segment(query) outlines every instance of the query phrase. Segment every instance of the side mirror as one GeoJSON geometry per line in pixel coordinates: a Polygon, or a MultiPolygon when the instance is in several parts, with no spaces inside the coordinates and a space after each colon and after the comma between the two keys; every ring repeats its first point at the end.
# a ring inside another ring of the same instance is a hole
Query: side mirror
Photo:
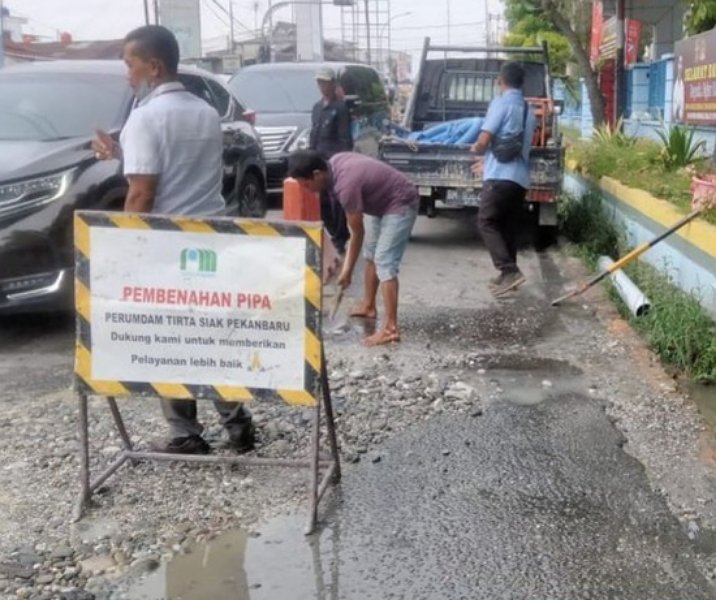
{"type": "Polygon", "coordinates": [[[352,110],[352,109],[360,107],[362,103],[358,95],[353,94],[351,95],[345,95],[344,100],[348,108],[352,110]]]}

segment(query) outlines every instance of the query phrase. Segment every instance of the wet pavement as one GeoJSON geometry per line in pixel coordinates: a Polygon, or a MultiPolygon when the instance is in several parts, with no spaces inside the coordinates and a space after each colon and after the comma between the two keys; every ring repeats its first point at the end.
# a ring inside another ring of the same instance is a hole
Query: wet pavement
{"type": "Polygon", "coordinates": [[[652,493],[641,465],[620,449],[624,439],[612,426],[599,403],[576,394],[551,395],[530,407],[506,394],[506,400],[473,419],[450,417],[435,419],[392,440],[381,449],[379,463],[365,463],[350,471],[321,532],[309,539],[302,535],[301,517],[276,519],[248,534],[231,532],[180,556],[133,589],[129,597],[139,600],[169,597],[190,600],[209,597],[263,600],[402,598],[421,599],[563,598],[686,599],[714,598],[714,593],[691,561],[695,551],[662,500],[652,493]]]}
{"type": "Polygon", "coordinates": [[[712,429],[716,429],[716,384],[712,384],[684,383],[683,387],[698,406],[701,413],[712,429]]]}
{"type": "Polygon", "coordinates": [[[23,401],[30,397],[37,396],[69,386],[72,382],[70,377],[73,361],[73,319],[66,315],[20,315],[0,318],[0,380],[2,384],[0,391],[0,401],[23,401]]]}
{"type": "MultiPolygon", "coordinates": [[[[414,389],[431,387],[434,379],[465,398],[462,413],[441,410],[451,400],[446,391],[425,400],[423,419],[403,426],[398,416],[388,422],[387,435],[376,445],[360,449],[356,464],[344,464],[344,478],[321,508],[321,528],[314,536],[304,537],[305,507],[281,515],[269,514],[247,528],[230,528],[210,541],[184,541],[175,556],[146,577],[124,576],[112,583],[105,597],[134,599],[355,600],[402,598],[413,600],[606,598],[630,600],[716,598],[703,565],[713,564],[716,536],[704,523],[677,518],[668,502],[713,498],[714,482],[684,468],[658,469],[658,461],[646,470],[629,445],[647,430],[663,436],[655,426],[632,432],[628,414],[615,423],[613,406],[648,401],[652,374],[619,339],[609,336],[595,316],[596,309],[585,300],[555,310],[548,305],[569,277],[558,254],[526,252],[521,261],[529,283],[511,298],[494,302],[485,286],[492,272],[485,251],[476,244],[472,228],[455,222],[421,220],[407,255],[401,282],[403,345],[367,351],[356,343],[373,325],[340,317],[327,329],[327,350],[332,369],[360,369],[366,372],[333,376],[341,381],[357,381],[336,386],[339,431],[365,394],[385,393],[390,411],[391,375],[419,381],[414,389]],[[370,387],[380,378],[389,382],[383,387],[370,387]]],[[[33,367],[31,394],[62,389],[69,384],[72,332],[70,322],[36,320],[30,327],[4,322],[0,348],[0,374],[8,384],[0,392],[0,402],[11,402],[27,388],[25,366],[33,367]]],[[[664,454],[675,458],[678,453],[664,442],[664,454]]]]}

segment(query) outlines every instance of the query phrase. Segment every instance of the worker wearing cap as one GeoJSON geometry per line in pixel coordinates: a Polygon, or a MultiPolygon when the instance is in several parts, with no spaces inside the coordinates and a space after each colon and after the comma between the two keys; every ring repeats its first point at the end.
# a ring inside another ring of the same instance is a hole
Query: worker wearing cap
{"type": "MultiPolygon", "coordinates": [[[[336,74],[334,70],[329,67],[322,67],[317,71],[316,78],[321,95],[321,99],[314,105],[312,112],[312,124],[309,145],[310,149],[316,151],[326,160],[338,153],[351,151],[353,147],[350,113],[344,101],[339,97],[336,74]]],[[[327,195],[323,194],[321,198],[322,219],[338,252],[343,255],[347,241],[350,236],[346,221],[345,213],[341,206],[331,202],[327,195]]]]}

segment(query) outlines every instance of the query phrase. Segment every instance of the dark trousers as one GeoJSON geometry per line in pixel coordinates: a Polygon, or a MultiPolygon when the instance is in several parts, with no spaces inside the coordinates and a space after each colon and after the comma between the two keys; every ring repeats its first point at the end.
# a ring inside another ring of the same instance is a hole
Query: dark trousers
{"type": "Polygon", "coordinates": [[[338,252],[342,254],[345,252],[347,242],[350,236],[345,213],[342,206],[337,202],[332,202],[328,193],[324,191],[321,195],[321,215],[325,228],[331,236],[332,241],[338,252]]]}
{"type": "MultiPolygon", "coordinates": [[[[200,436],[204,429],[197,419],[197,405],[195,400],[161,399],[161,407],[170,429],[170,438],[180,438],[192,436],[200,436]]],[[[241,402],[214,401],[215,406],[221,417],[222,424],[227,431],[230,439],[238,439],[244,430],[251,422],[251,414],[241,402]]]]}
{"type": "Polygon", "coordinates": [[[489,180],[484,182],[483,189],[481,193],[478,217],[478,228],[483,241],[489,252],[494,265],[501,273],[513,273],[518,271],[516,259],[517,255],[517,238],[519,226],[519,217],[521,213],[527,190],[514,182],[506,180],[489,180]]]}

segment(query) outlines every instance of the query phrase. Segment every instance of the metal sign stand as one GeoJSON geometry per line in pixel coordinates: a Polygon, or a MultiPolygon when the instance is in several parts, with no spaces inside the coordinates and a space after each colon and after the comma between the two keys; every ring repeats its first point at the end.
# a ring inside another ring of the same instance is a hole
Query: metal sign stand
{"type": "Polygon", "coordinates": [[[131,441],[115,398],[111,396],[106,397],[114,422],[123,444],[124,449],[117,458],[94,479],[91,479],[88,416],[88,395],[81,390],[78,394],[79,411],[80,467],[80,493],[74,512],[74,521],[80,520],[94,493],[122,466],[128,462],[133,465],[140,460],[169,461],[206,464],[241,464],[251,466],[265,466],[299,468],[310,468],[309,503],[309,515],[306,531],[307,536],[314,532],[317,522],[318,506],[330,483],[337,483],[341,476],[339,454],[331,396],[324,351],[320,350],[322,354],[321,381],[321,399],[316,405],[312,425],[311,448],[308,460],[278,459],[238,456],[185,455],[136,450],[131,441]],[[321,403],[325,411],[325,422],[331,453],[330,458],[320,457],[320,445],[321,403]],[[321,469],[326,469],[322,476],[321,469]]]}

